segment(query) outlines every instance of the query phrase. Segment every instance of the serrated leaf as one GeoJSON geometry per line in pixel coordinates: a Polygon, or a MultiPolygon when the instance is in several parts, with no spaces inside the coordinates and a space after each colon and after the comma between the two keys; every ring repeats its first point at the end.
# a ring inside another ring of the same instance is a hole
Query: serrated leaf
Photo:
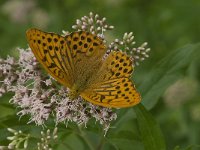
{"type": "Polygon", "coordinates": [[[150,112],[148,112],[142,104],[139,104],[134,107],[134,111],[135,110],[137,116],[138,124],[142,139],[145,149],[146,150],[166,150],[166,148],[165,141],[160,128],[159,126],[153,117],[150,112]]]}

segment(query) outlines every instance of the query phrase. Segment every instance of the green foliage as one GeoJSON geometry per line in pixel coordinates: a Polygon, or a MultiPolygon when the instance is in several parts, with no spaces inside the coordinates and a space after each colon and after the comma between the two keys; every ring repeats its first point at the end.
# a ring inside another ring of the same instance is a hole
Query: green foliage
{"type": "Polygon", "coordinates": [[[142,83],[139,88],[143,96],[143,100],[142,102],[146,107],[150,109],[151,108],[155,105],[164,92],[169,86],[170,85],[185,75],[187,70],[190,66],[192,62],[198,59],[199,59],[200,55],[200,44],[191,44],[178,49],[173,51],[165,57],[162,60],[155,64],[150,73],[146,75],[146,78],[142,83]]]}
{"type": "Polygon", "coordinates": [[[136,113],[138,122],[138,127],[141,133],[142,140],[144,144],[145,149],[151,150],[155,150],[157,149],[162,150],[166,150],[166,146],[165,143],[164,138],[160,129],[160,128],[157,123],[153,117],[145,108],[142,104],[140,104],[136,106],[135,105],[134,109],[136,113]]]}

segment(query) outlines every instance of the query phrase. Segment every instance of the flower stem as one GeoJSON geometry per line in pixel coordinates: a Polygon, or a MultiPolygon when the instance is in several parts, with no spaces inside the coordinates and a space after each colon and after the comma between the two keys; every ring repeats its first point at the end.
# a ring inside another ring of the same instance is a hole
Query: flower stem
{"type": "Polygon", "coordinates": [[[101,150],[103,146],[105,140],[104,135],[104,131],[102,131],[99,143],[96,149],[97,150],[101,150]]]}
{"type": "Polygon", "coordinates": [[[86,135],[82,130],[80,127],[80,126],[77,125],[77,126],[79,133],[80,136],[88,146],[90,150],[95,150],[95,149],[93,145],[90,141],[86,135]]]}

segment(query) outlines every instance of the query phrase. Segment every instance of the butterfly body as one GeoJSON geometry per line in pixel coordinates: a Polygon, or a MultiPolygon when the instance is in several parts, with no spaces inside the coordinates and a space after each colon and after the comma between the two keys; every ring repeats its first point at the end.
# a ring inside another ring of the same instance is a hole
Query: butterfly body
{"type": "Polygon", "coordinates": [[[97,36],[85,31],[74,32],[64,37],[54,33],[49,33],[41,31],[37,29],[29,29],[26,33],[29,45],[37,59],[42,65],[49,74],[59,82],[70,89],[69,95],[70,99],[76,99],[79,95],[86,100],[98,105],[106,107],[113,107],[117,108],[124,107],[129,107],[135,105],[140,102],[141,98],[139,93],[135,89],[134,85],[130,79],[131,74],[133,70],[132,61],[129,56],[124,53],[120,51],[112,51],[104,60],[103,57],[106,52],[106,47],[103,43],[102,39],[98,38],[97,36]]]}

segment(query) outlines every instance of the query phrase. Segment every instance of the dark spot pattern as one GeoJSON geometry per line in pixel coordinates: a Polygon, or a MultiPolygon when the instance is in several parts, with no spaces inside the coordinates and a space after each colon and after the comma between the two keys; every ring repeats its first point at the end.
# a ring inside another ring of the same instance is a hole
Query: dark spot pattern
{"type": "Polygon", "coordinates": [[[47,60],[46,56],[45,55],[42,59],[43,62],[46,62],[47,60]]]}
{"type": "Polygon", "coordinates": [[[60,44],[64,44],[64,40],[62,40],[61,39],[60,44]]]}
{"type": "Polygon", "coordinates": [[[125,91],[129,91],[129,88],[126,88],[125,91]]]}
{"type": "Polygon", "coordinates": [[[80,41],[79,44],[80,47],[82,45],[82,41],[80,41]]]}
{"type": "Polygon", "coordinates": [[[128,83],[125,83],[124,86],[127,87],[128,85],[128,83]]]}
{"type": "Polygon", "coordinates": [[[49,51],[45,49],[44,52],[44,54],[47,54],[48,52],[49,51]]]}
{"type": "Polygon", "coordinates": [[[54,42],[58,42],[58,39],[56,38],[54,38],[54,42]]]}
{"type": "Polygon", "coordinates": [[[49,43],[53,40],[51,38],[47,38],[47,40],[49,43]]]}
{"type": "Polygon", "coordinates": [[[127,63],[124,63],[123,66],[127,66],[127,63]]]}
{"type": "Polygon", "coordinates": [[[50,49],[48,50],[52,50],[52,46],[47,47],[50,49]]]}
{"type": "Polygon", "coordinates": [[[74,39],[74,41],[78,41],[78,37],[74,37],[73,41],[74,39]]]}
{"type": "Polygon", "coordinates": [[[120,86],[116,86],[116,89],[120,89],[120,86]]]}
{"type": "Polygon", "coordinates": [[[128,69],[126,68],[122,71],[125,73],[127,73],[128,69]]]}
{"type": "Polygon", "coordinates": [[[91,42],[91,38],[87,38],[87,42],[91,42]]]}
{"type": "Polygon", "coordinates": [[[124,60],[125,59],[120,59],[120,63],[122,63],[124,60]]]}
{"type": "Polygon", "coordinates": [[[88,44],[86,42],[84,45],[84,48],[87,48],[88,46],[88,44]]]}
{"type": "Polygon", "coordinates": [[[93,45],[94,46],[98,46],[98,43],[94,42],[93,45]]]}
{"type": "Polygon", "coordinates": [[[120,94],[121,92],[122,91],[117,91],[117,94],[120,94]]]}
{"type": "Polygon", "coordinates": [[[85,36],[81,36],[81,40],[84,40],[85,38],[85,36]]]}
{"type": "Polygon", "coordinates": [[[116,73],[117,78],[120,74],[119,71],[118,73],[116,73]]]}
{"type": "Polygon", "coordinates": [[[91,53],[93,50],[92,46],[89,50],[91,53]]]}
{"type": "Polygon", "coordinates": [[[55,50],[58,51],[58,47],[56,46],[55,45],[55,50]]]}
{"type": "Polygon", "coordinates": [[[115,67],[118,68],[119,66],[119,64],[116,64],[115,67]]]}
{"type": "Polygon", "coordinates": [[[77,49],[77,45],[75,43],[73,46],[74,51],[75,50],[77,49]]]}

